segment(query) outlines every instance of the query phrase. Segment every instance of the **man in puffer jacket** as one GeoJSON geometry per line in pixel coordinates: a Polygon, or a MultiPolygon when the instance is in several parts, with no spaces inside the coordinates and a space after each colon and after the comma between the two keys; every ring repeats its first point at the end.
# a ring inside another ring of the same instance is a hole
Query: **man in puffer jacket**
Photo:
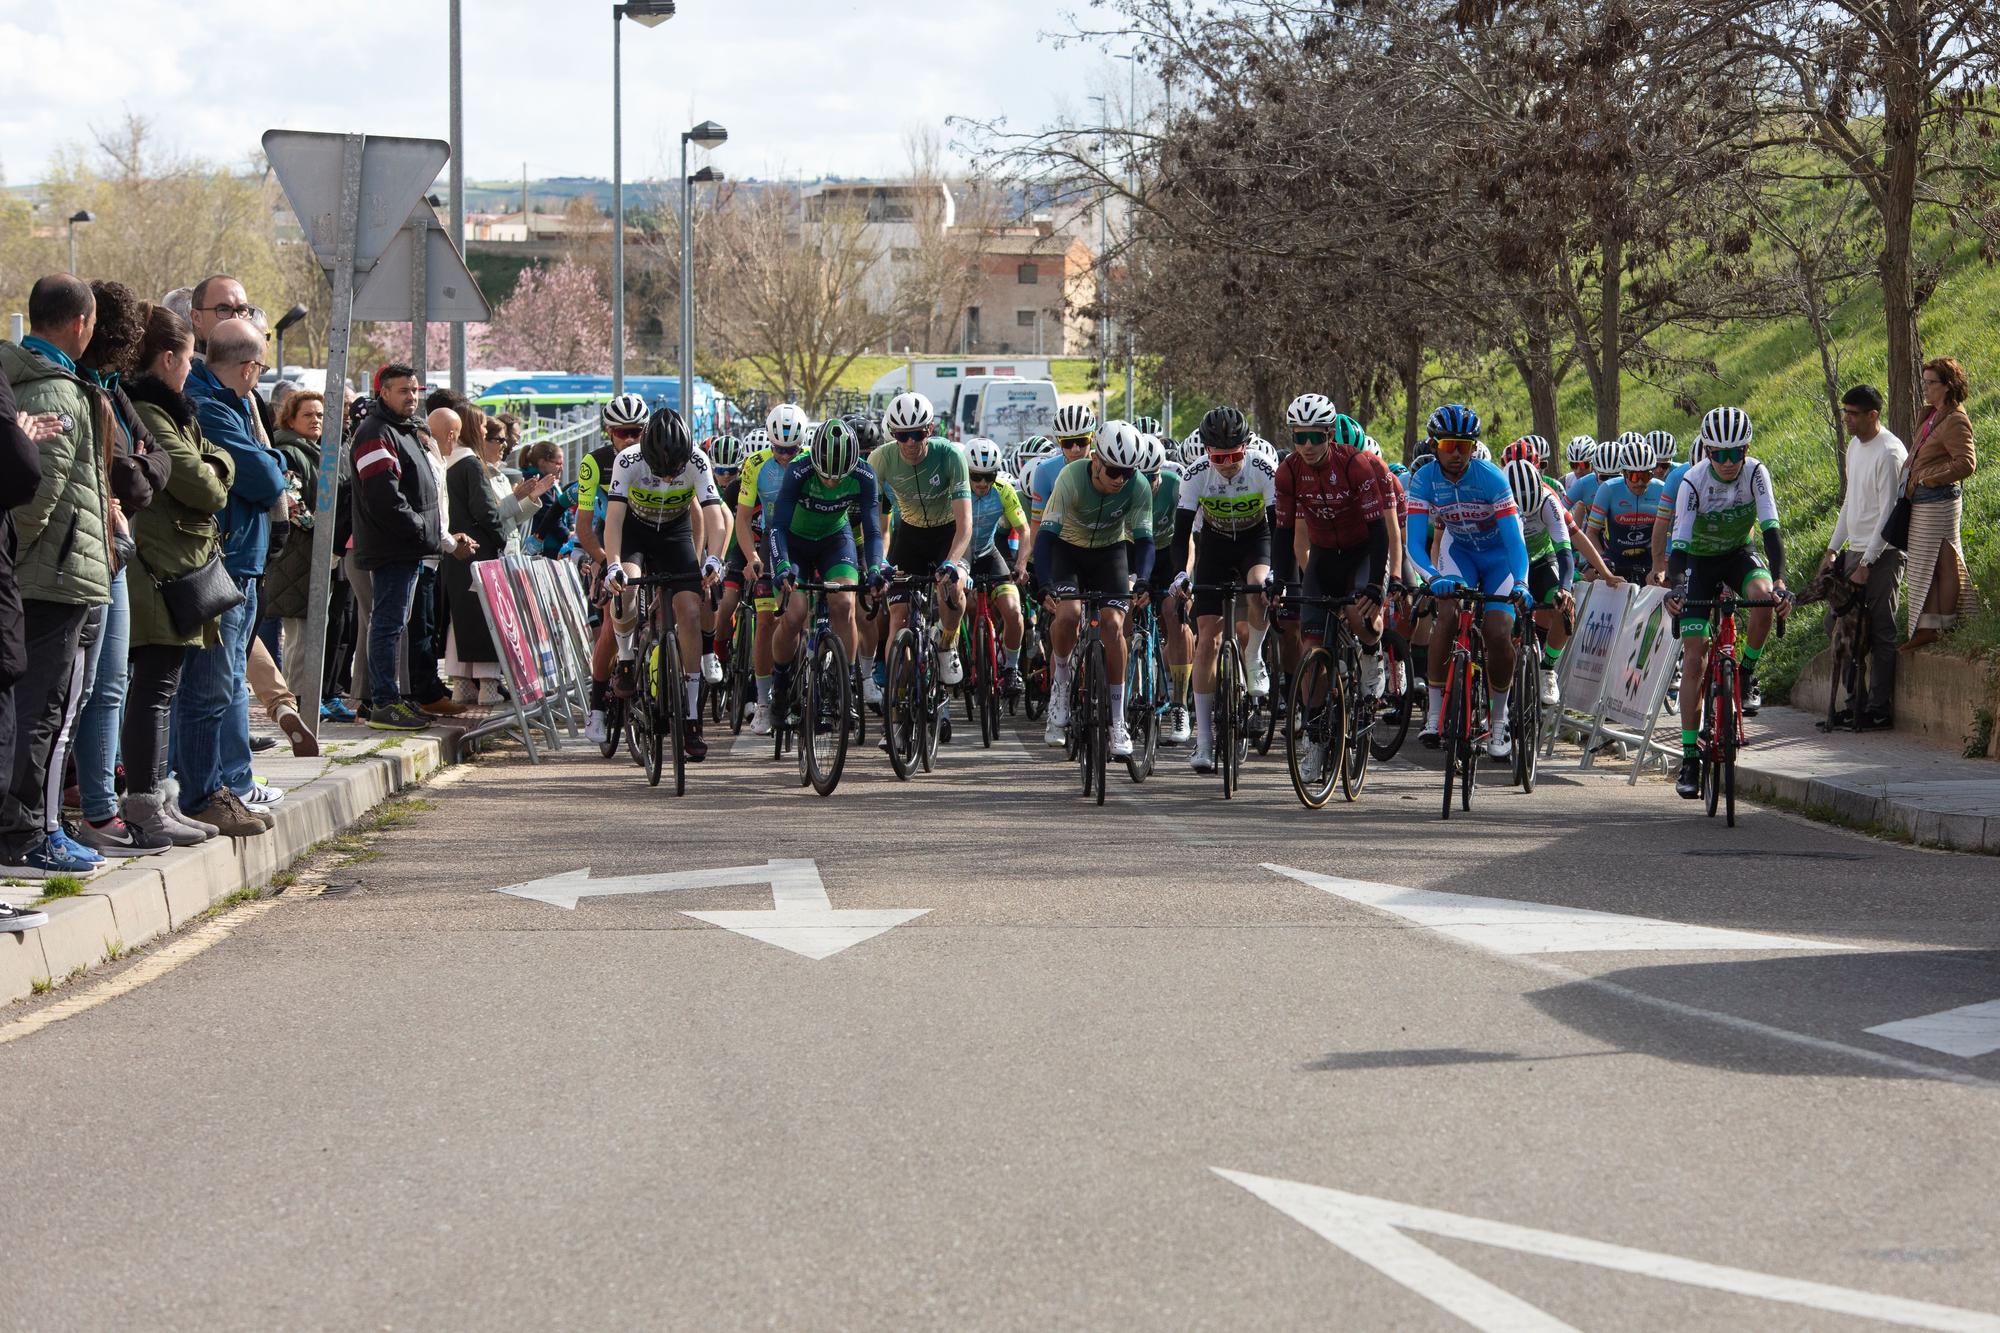
{"type": "Polygon", "coordinates": [[[49,772],[49,756],[81,677],[80,635],[90,607],[109,604],[112,568],[103,441],[98,438],[96,402],[74,364],[94,333],[96,306],[89,286],[69,274],[54,274],[36,281],[29,299],[30,336],[19,346],[0,343],[0,368],[14,387],[19,412],[25,417],[54,413],[62,429],[39,443],[42,478],[32,499],[12,512],[18,544],[16,576],[23,607],[25,669],[15,685],[16,746],[0,805],[0,869],[11,875],[88,874],[102,864],[102,858],[71,841],[50,816],[61,778],[49,772]]]}

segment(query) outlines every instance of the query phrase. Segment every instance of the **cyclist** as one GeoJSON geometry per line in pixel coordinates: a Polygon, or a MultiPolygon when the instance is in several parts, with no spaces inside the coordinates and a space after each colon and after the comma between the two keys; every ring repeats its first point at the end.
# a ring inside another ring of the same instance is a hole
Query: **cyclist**
{"type": "Polygon", "coordinates": [[[737,464],[735,473],[725,479],[723,461],[731,452],[721,445],[711,460],[717,472],[718,489],[730,518],[731,531],[725,559],[721,599],[716,618],[715,638],[723,651],[729,651],[734,642],[735,618],[747,585],[745,556],[736,536],[737,520],[742,498],[743,468],[749,458],[767,447],[768,433],[761,426],[748,432],[736,446],[737,464]]]}
{"type": "MultiPolygon", "coordinates": [[[[601,535],[607,500],[607,488],[619,452],[638,443],[651,414],[642,396],[626,393],[614,397],[600,409],[600,425],[606,441],[585,454],[579,463],[576,530],[578,542],[600,575],[608,566],[601,535]]],[[[591,683],[585,735],[593,743],[601,744],[606,737],[605,706],[617,646],[610,616],[602,616],[591,658],[591,683]]]]}
{"type": "Polygon", "coordinates": [[[965,450],[973,507],[973,534],[970,547],[971,573],[976,578],[1009,580],[992,589],[991,600],[1001,628],[1000,660],[1003,670],[1002,691],[1008,694],[1019,693],[1023,683],[1018,661],[1025,630],[1017,585],[1025,582],[1027,519],[1012,481],[1001,474],[1001,449],[992,440],[978,437],[966,443],[965,450]]]}
{"type": "Polygon", "coordinates": [[[1664,481],[1652,535],[1651,583],[1666,587],[1669,540],[1674,519],[1675,504],[1681,481],[1692,466],[1702,460],[1705,451],[1698,436],[1691,447],[1689,461],[1673,463],[1664,481]]]}
{"type": "Polygon", "coordinates": [[[1054,449],[1031,470],[1026,479],[1028,489],[1031,549],[1056,480],[1065,467],[1083,457],[1098,426],[1095,411],[1086,405],[1072,404],[1058,409],[1053,422],[1054,449]]]}
{"type": "Polygon", "coordinates": [[[1654,449],[1637,433],[1628,433],[1617,440],[1614,461],[1623,477],[1607,481],[1597,488],[1589,512],[1589,530],[1601,546],[1608,564],[1621,579],[1643,584],[1649,578],[1652,565],[1652,534],[1665,485],[1653,475],[1654,449]]]}
{"type": "MultiPolygon", "coordinates": [[[[885,505],[894,504],[894,521],[888,551],[889,563],[903,573],[920,577],[934,572],[939,591],[937,633],[940,680],[947,685],[959,684],[964,671],[956,645],[964,604],[960,585],[969,575],[968,552],[972,534],[972,498],[964,452],[950,440],[934,435],[935,413],[930,401],[921,393],[898,394],[885,411],[881,427],[891,440],[875,449],[868,460],[877,477],[885,505]]],[[[886,643],[892,643],[908,619],[908,591],[892,596],[886,643]]]]}
{"type": "MultiPolygon", "coordinates": [[[[1428,427],[1436,453],[1435,460],[1416,474],[1410,488],[1406,551],[1437,596],[1436,627],[1431,637],[1429,709],[1419,740],[1430,749],[1438,747],[1444,678],[1457,630],[1458,606],[1441,595],[1463,587],[1524,602],[1528,595],[1528,554],[1523,530],[1510,483],[1498,467],[1473,457],[1481,422],[1476,412],[1462,404],[1449,404],[1433,412],[1428,427]],[[1433,514],[1443,529],[1435,565],[1429,549],[1433,514]]],[[[1511,631],[1515,608],[1497,604],[1484,608],[1482,627],[1488,681],[1510,682],[1514,665],[1511,631]]],[[[1487,754],[1496,759],[1511,758],[1511,741],[1507,731],[1509,690],[1501,683],[1490,691],[1492,716],[1487,754]]]]}
{"type": "Polygon", "coordinates": [[[1599,477],[1595,465],[1599,444],[1595,439],[1585,434],[1572,437],[1566,452],[1573,471],[1564,479],[1565,504],[1574,528],[1583,528],[1599,477]],[[1579,504],[1582,508],[1579,517],[1579,504]]]}
{"type": "MultiPolygon", "coordinates": [[[[1275,468],[1261,453],[1251,454],[1251,430],[1240,409],[1224,405],[1209,410],[1199,428],[1207,457],[1186,472],[1180,488],[1174,536],[1172,592],[1183,593],[1192,585],[1263,584],[1270,578],[1271,511],[1275,503],[1275,468]],[[1197,514],[1203,522],[1190,575],[1187,556],[1197,514]]],[[[1215,701],[1215,671],[1228,599],[1218,591],[1193,594],[1197,639],[1193,675],[1195,706],[1195,746],[1189,761],[1195,772],[1212,772],[1212,713],[1215,701]]],[[[1261,592],[1248,599],[1249,631],[1243,651],[1250,695],[1267,696],[1271,682],[1261,653],[1269,628],[1266,597],[1261,592]]]]}
{"type": "MultiPolygon", "coordinates": [[[[739,495],[741,469],[746,453],[743,438],[726,433],[711,438],[702,451],[709,459],[718,492],[722,498],[722,512],[726,527],[724,543],[725,562],[722,599],[728,600],[728,561],[736,552],[733,534],[735,508],[739,495]]],[[[702,670],[705,680],[712,684],[721,682],[723,671],[717,645],[728,646],[729,638],[724,625],[733,630],[734,603],[730,603],[729,614],[725,615],[719,603],[713,611],[704,608],[704,621],[702,670]]]]}
{"type": "MultiPolygon", "coordinates": [[[[1170,701],[1161,738],[1164,744],[1181,745],[1190,739],[1188,713],[1191,701],[1193,635],[1178,599],[1165,598],[1166,580],[1172,575],[1167,561],[1155,560],[1149,584],[1150,596],[1158,611],[1159,627],[1170,680],[1170,701]]],[[[1167,443],[1156,434],[1141,437],[1146,447],[1140,470],[1153,490],[1152,531],[1157,534],[1172,531],[1184,474],[1178,463],[1167,461],[1167,443]]]]}
{"type": "MultiPolygon", "coordinates": [[[[1710,410],[1702,420],[1696,448],[1705,455],[1684,474],[1676,499],[1668,568],[1671,594],[1666,607],[1676,615],[1683,643],[1681,707],[1683,759],[1675,790],[1689,800],[1699,796],[1698,731],[1702,702],[1701,682],[1708,657],[1708,614],[1681,615],[1682,598],[1713,599],[1724,586],[1748,599],[1791,601],[1784,582],[1785,561],[1781,527],[1769,470],[1747,452],[1753,437],[1752,421],[1741,408],[1723,407],[1710,410]],[[1750,548],[1752,533],[1761,531],[1763,560],[1750,548]]],[[[1762,704],[1754,673],[1773,622],[1772,608],[1752,608],[1742,662],[1742,708],[1745,716],[1755,716],[1762,704]]]]}
{"type": "Polygon", "coordinates": [[[1082,593],[1105,598],[1099,621],[1105,654],[1111,723],[1110,754],[1123,759],[1133,752],[1124,712],[1128,660],[1124,615],[1135,581],[1141,598],[1154,561],[1151,490],[1138,469],[1144,460],[1139,433],[1126,422],[1113,420],[1097,429],[1094,452],[1069,464],[1055,482],[1036,537],[1036,565],[1045,570],[1057,604],[1050,630],[1051,678],[1045,743],[1061,747],[1068,720],[1072,659],[1082,620],[1082,593]]]}
{"type": "Polygon", "coordinates": [[[735,530],[737,551],[742,555],[744,572],[758,614],[752,651],[757,695],[750,726],[754,735],[768,735],[772,729],[771,716],[777,600],[770,580],[764,540],[766,507],[774,501],[779,484],[804,443],[808,421],[802,409],[792,403],[780,403],[767,413],[765,430],[767,445],[746,458],[739,486],[735,530]]]}
{"type": "MultiPolygon", "coordinates": [[[[802,581],[862,585],[864,569],[871,579],[880,573],[882,550],[878,481],[871,467],[859,459],[859,439],[845,420],[831,418],[819,425],[807,454],[785,467],[767,526],[774,585],[787,589],[802,581]],[[858,553],[851,523],[859,521],[864,539],[858,553]]],[[[790,674],[807,617],[807,598],[795,596],[788,601],[774,637],[774,694],[779,708],[790,701],[790,674]]],[[[831,626],[851,660],[856,660],[857,632],[854,591],[825,593],[831,626]]]]}
{"type": "MultiPolygon", "coordinates": [[[[1358,595],[1363,599],[1344,608],[1344,615],[1361,648],[1361,686],[1369,699],[1381,698],[1387,674],[1380,649],[1392,537],[1393,482],[1380,457],[1365,451],[1366,434],[1353,418],[1333,412],[1333,403],[1319,394],[1297,398],[1287,410],[1295,447],[1276,471],[1274,520],[1281,544],[1292,550],[1305,598],[1358,595]]],[[[1316,645],[1326,638],[1328,608],[1308,605],[1302,608],[1302,642],[1316,645]]]]}
{"type": "MultiPolygon", "coordinates": [[[[607,568],[607,584],[619,594],[613,615],[619,661],[615,688],[628,697],[634,688],[636,601],[627,588],[629,578],[643,572],[700,579],[705,588],[721,578],[726,524],[708,460],[696,449],[679,412],[665,407],[652,415],[639,443],[620,453],[609,484],[604,545],[620,557],[607,568]]],[[[700,618],[703,598],[691,588],[678,588],[672,595],[672,619],[684,665],[700,661],[700,618]]],[[[695,763],[706,757],[707,747],[700,735],[699,703],[702,674],[698,669],[682,672],[689,725],[684,733],[683,754],[695,763]]]]}

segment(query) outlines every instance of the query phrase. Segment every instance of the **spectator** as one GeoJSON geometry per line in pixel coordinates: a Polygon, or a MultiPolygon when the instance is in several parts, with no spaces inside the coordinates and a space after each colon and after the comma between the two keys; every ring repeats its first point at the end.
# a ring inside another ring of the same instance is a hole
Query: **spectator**
{"type": "MultiPolygon", "coordinates": [[[[97,389],[99,433],[106,446],[112,561],[111,600],[92,611],[86,625],[81,707],[77,715],[73,750],[83,823],[76,835],[79,842],[109,857],[165,851],[168,841],[142,836],[135,839],[120,817],[115,784],[128,674],[129,619],[127,566],[133,549],[131,522],[149,506],[168,478],[171,460],[157,444],[122,385],[122,377],[137,371],[150,307],[121,282],[92,282],[98,322],[78,365],[83,377],[97,389]]],[[[51,767],[61,765],[63,746],[52,750],[51,767]]]]}
{"type": "Polygon", "coordinates": [[[413,420],[419,389],[413,369],[392,363],[377,373],[374,406],[356,434],[353,447],[352,541],[355,566],[372,576],[372,601],[367,629],[371,729],[413,731],[429,726],[429,716],[403,701],[397,678],[397,665],[420,561],[428,555],[450,555],[468,562],[478,548],[463,532],[446,534],[440,520],[440,496],[426,454],[425,431],[413,420]]]}
{"type": "Polygon", "coordinates": [[[222,647],[222,615],[184,629],[175,623],[159,585],[202,569],[221,553],[217,516],[228,504],[236,466],[228,451],[204,439],[192,404],[182,392],[194,362],[191,325],[160,305],[149,310],[140,357],[143,373],[129,385],[139,416],[170,461],[170,475],[152,504],[134,518],[137,575],[131,581],[130,677],[123,726],[126,785],[123,820],[137,834],[189,846],[221,832],[238,837],[260,835],[267,827],[224,787],[219,800],[209,803],[215,821],[190,819],[166,788],[173,704],[190,650],[222,647]]]}
{"type": "Polygon", "coordinates": [[[311,516],[315,512],[320,463],[320,447],[325,421],[325,399],[319,392],[293,388],[278,411],[273,444],[284,460],[292,503],[294,536],[276,552],[269,563],[259,593],[267,627],[276,620],[284,675],[288,681],[311,673],[303,658],[307,601],[311,571],[311,516]]]}
{"type": "Polygon", "coordinates": [[[196,820],[218,826],[246,810],[268,826],[283,792],[255,780],[250,747],[248,661],[257,613],[257,581],[265,569],[270,539],[269,510],[285,492],[283,461],[276,451],[258,439],[256,415],[249,401],[262,370],[263,338],[248,320],[229,319],[211,325],[206,358],[196,359],[184,386],[205,438],[226,450],[235,466],[228,501],[222,513],[222,561],[244,600],[221,615],[219,646],[189,649],[174,709],[172,731],[173,768],[179,778],[181,810],[196,820]]]}
{"type": "MultiPolygon", "coordinates": [[[[22,605],[14,573],[16,546],[13,510],[33,500],[41,483],[41,459],[38,443],[60,430],[60,423],[51,413],[18,420],[13,390],[6,374],[0,371],[0,782],[5,782],[12,773],[15,733],[13,686],[25,669],[22,605]]],[[[47,924],[46,913],[0,903],[0,933],[22,931],[47,924]]]]}
{"type": "MultiPolygon", "coordinates": [[[[499,554],[511,549],[518,552],[519,536],[555,479],[546,475],[510,484],[497,466],[506,449],[505,430],[496,423],[476,422],[478,448],[463,447],[454,454],[447,473],[447,489],[454,516],[484,550],[499,554]]],[[[489,705],[499,703],[502,675],[496,646],[492,641],[468,565],[446,570],[446,589],[452,603],[452,623],[445,667],[461,687],[459,698],[489,705]]]]}
{"type": "MultiPolygon", "coordinates": [[[[248,300],[244,287],[236,278],[217,273],[204,279],[188,290],[189,308],[186,313],[194,332],[197,353],[206,355],[208,341],[217,326],[231,320],[247,319],[257,310],[248,300]]],[[[170,293],[167,299],[171,305],[175,293],[170,293]]]]}
{"type": "Polygon", "coordinates": [[[1842,415],[1851,434],[1845,453],[1846,493],[1820,569],[1832,568],[1864,590],[1870,629],[1868,697],[1865,701],[1850,699],[1836,721],[1844,725],[1852,721],[1852,709],[1861,708],[1863,727],[1884,728],[1892,725],[1896,647],[1898,594],[1902,570],[1902,552],[1888,544],[1883,531],[1896,501],[1907,450],[1901,440],[1881,425],[1882,395],[1874,386],[1864,384],[1851,387],[1842,399],[1842,415]]]}
{"type": "Polygon", "coordinates": [[[552,442],[544,440],[525,446],[520,455],[522,475],[527,479],[552,478],[551,487],[541,493],[530,523],[530,533],[524,544],[535,553],[550,558],[557,558],[572,539],[572,516],[575,499],[574,494],[559,484],[564,459],[561,449],[552,442]]]}
{"type": "MultiPolygon", "coordinates": [[[[454,700],[438,671],[445,637],[442,584],[439,575],[440,556],[432,555],[420,562],[412,597],[401,667],[405,698],[430,716],[454,716],[466,710],[454,700]]],[[[423,455],[435,479],[440,508],[439,523],[444,532],[456,530],[445,486],[446,456],[451,453],[463,424],[458,408],[441,406],[430,409],[425,420],[431,434],[431,447],[423,455]]],[[[465,399],[446,390],[434,391],[427,401],[451,400],[463,406],[465,399]]]]}
{"type": "Polygon", "coordinates": [[[0,861],[10,874],[89,873],[103,864],[102,856],[71,841],[55,818],[60,775],[50,776],[49,759],[81,681],[81,633],[90,608],[110,601],[109,503],[95,400],[75,367],[95,328],[95,300],[89,286],[69,274],[54,274],[36,281],[28,299],[30,335],[20,345],[0,344],[0,368],[14,388],[20,409],[31,414],[54,413],[60,429],[39,442],[42,478],[32,498],[13,512],[20,544],[15,573],[21,597],[25,668],[14,686],[15,750],[0,803],[0,861]]]}
{"type": "Polygon", "coordinates": [[[1912,500],[1908,554],[1912,634],[1902,647],[1910,652],[1936,641],[1962,615],[1977,610],[1977,591],[1971,580],[1961,545],[1962,499],[1961,483],[1973,473],[1976,463],[1972,426],[1963,404],[1969,394],[1965,369],[1953,358],[1937,358],[1923,366],[1923,392],[1928,410],[1920,423],[1904,493],[1912,500]]]}

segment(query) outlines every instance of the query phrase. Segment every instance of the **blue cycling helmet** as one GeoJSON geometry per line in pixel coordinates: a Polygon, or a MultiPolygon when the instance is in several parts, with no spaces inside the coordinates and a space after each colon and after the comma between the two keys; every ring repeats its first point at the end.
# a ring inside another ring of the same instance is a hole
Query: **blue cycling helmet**
{"type": "Polygon", "coordinates": [[[1428,435],[1433,439],[1478,439],[1482,432],[1482,423],[1478,413],[1463,404],[1453,403],[1439,408],[1432,413],[1427,424],[1428,435]]]}

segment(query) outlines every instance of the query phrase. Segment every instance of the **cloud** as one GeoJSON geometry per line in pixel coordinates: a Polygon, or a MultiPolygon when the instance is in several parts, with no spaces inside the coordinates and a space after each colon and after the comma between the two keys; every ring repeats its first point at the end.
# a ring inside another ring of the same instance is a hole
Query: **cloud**
{"type": "MultiPolygon", "coordinates": [[[[1039,125],[1106,77],[1104,56],[1090,48],[1055,49],[1039,32],[1062,29],[1075,0],[1017,0],[1003,6],[932,0],[683,0],[676,18],[654,29],[623,24],[626,171],[634,179],[675,171],[680,130],[697,119],[720,120],[732,134],[715,163],[733,176],[890,174],[902,168],[906,133],[955,115],[1039,125]]],[[[225,163],[247,160],[267,127],[448,137],[447,9],[444,0],[205,0],[198,12],[145,0],[50,4],[45,0],[0,0],[0,141],[10,182],[38,180],[61,146],[89,143],[92,129],[113,127],[128,110],[151,120],[160,138],[188,153],[225,163]]],[[[468,175],[475,179],[562,175],[609,176],[611,169],[611,37],[608,6],[568,0],[472,0],[464,5],[465,120],[468,175]]]]}

